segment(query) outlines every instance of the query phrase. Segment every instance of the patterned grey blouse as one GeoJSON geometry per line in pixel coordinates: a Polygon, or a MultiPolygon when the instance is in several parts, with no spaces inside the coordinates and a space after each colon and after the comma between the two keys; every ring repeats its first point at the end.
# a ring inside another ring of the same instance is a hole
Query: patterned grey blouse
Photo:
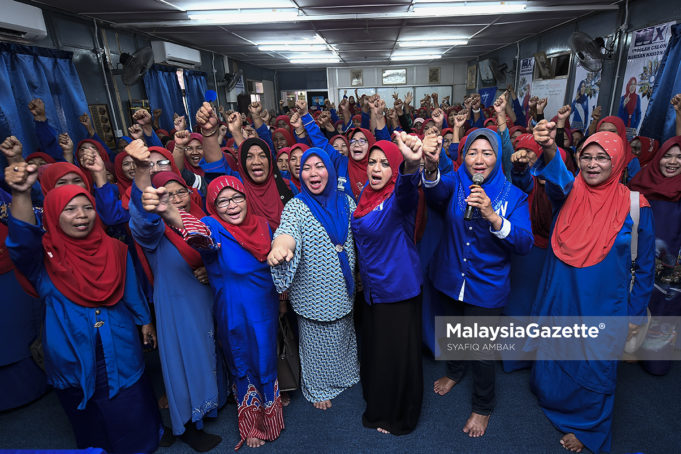
{"type": "MultiPolygon", "coordinates": [[[[353,307],[354,295],[348,295],[344,278],[335,245],[331,241],[325,229],[302,200],[295,198],[289,201],[284,208],[279,226],[274,234],[274,238],[284,233],[292,236],[296,242],[295,252],[292,260],[271,268],[271,272],[277,291],[281,293],[288,290],[292,307],[297,314],[309,319],[320,321],[330,321],[337,320],[350,313],[353,307]]],[[[348,234],[344,247],[347,252],[349,263],[354,275],[355,267],[355,256],[354,241],[350,225],[350,219],[356,207],[354,200],[348,196],[349,205],[348,234]]]]}

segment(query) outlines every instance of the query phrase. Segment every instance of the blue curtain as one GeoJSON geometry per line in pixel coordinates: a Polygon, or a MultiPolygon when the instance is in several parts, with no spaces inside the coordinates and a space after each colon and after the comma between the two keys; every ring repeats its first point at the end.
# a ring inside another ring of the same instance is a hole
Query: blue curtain
{"type": "Polygon", "coordinates": [[[22,141],[24,157],[38,148],[33,118],[27,106],[32,99],[40,98],[44,101],[46,114],[49,123],[59,132],[68,132],[75,143],[86,134],[77,118],[88,111],[88,107],[79,77],[73,64],[71,52],[6,43],[0,43],[0,120],[1,141],[10,133],[22,141]]]}
{"type": "Polygon", "coordinates": [[[153,65],[151,69],[144,75],[144,83],[151,109],[163,109],[159,123],[160,127],[169,131],[174,128],[173,119],[173,114],[186,115],[180,86],[177,77],[177,68],[175,68],[159,65],[153,65]]]}
{"type": "Polygon", "coordinates": [[[189,113],[190,124],[193,126],[195,122],[195,116],[205,99],[205,93],[207,90],[206,73],[197,71],[184,70],[185,84],[185,91],[189,113]]]}
{"type": "Polygon", "coordinates": [[[639,135],[653,138],[663,141],[675,135],[675,113],[670,103],[670,99],[676,94],[681,93],[681,23],[671,26],[671,36],[668,46],[659,66],[651,98],[643,122],[639,131],[639,135]]]}

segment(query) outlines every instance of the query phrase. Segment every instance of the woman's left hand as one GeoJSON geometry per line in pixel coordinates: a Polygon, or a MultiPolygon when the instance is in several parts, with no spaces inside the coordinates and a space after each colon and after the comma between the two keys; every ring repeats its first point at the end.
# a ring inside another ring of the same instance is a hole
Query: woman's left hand
{"type": "Polygon", "coordinates": [[[200,267],[192,271],[194,275],[201,284],[208,285],[209,283],[208,275],[207,271],[205,267],[200,267]]]}
{"type": "Polygon", "coordinates": [[[144,346],[147,348],[151,348],[156,349],[157,347],[157,338],[155,330],[153,324],[149,323],[150,324],[142,325],[141,329],[143,337],[144,346]]]}
{"type": "Polygon", "coordinates": [[[490,198],[487,195],[482,187],[477,185],[471,185],[471,192],[465,200],[465,202],[469,205],[479,209],[482,217],[491,223],[499,216],[494,211],[492,207],[490,198]]]}

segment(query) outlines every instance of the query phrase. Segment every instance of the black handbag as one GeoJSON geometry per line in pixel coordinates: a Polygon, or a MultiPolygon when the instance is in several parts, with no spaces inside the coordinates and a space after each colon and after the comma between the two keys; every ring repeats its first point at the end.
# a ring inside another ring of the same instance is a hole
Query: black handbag
{"type": "Polygon", "coordinates": [[[292,391],[299,388],[300,378],[300,362],[297,342],[289,321],[286,316],[279,316],[279,327],[277,339],[278,375],[279,391],[292,391]]]}

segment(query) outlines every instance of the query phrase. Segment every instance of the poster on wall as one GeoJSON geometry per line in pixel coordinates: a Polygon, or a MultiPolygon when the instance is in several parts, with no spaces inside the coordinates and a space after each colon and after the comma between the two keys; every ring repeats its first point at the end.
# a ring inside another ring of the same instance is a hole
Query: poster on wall
{"type": "Polygon", "coordinates": [[[624,122],[627,129],[627,136],[630,140],[636,135],[647,108],[651,95],[660,61],[666,50],[671,35],[670,28],[675,22],[670,22],[638,30],[632,32],[631,36],[626,69],[623,80],[624,81],[617,114],[624,122]]]}
{"type": "Polygon", "coordinates": [[[529,109],[529,102],[531,95],[531,87],[534,68],[534,57],[522,59],[520,61],[519,77],[518,84],[516,88],[516,93],[525,115],[527,117],[529,109]]]}
{"type": "Polygon", "coordinates": [[[535,80],[531,85],[532,95],[540,98],[547,98],[548,101],[544,111],[545,118],[550,119],[557,114],[558,110],[563,106],[567,90],[567,78],[558,78],[560,79],[535,80]]]}
{"type": "Polygon", "coordinates": [[[598,102],[598,98],[600,90],[601,76],[601,71],[591,72],[580,65],[576,66],[575,79],[572,96],[570,104],[572,110],[571,115],[569,120],[571,129],[578,129],[583,130],[587,129],[591,120],[591,113],[598,102]]]}

